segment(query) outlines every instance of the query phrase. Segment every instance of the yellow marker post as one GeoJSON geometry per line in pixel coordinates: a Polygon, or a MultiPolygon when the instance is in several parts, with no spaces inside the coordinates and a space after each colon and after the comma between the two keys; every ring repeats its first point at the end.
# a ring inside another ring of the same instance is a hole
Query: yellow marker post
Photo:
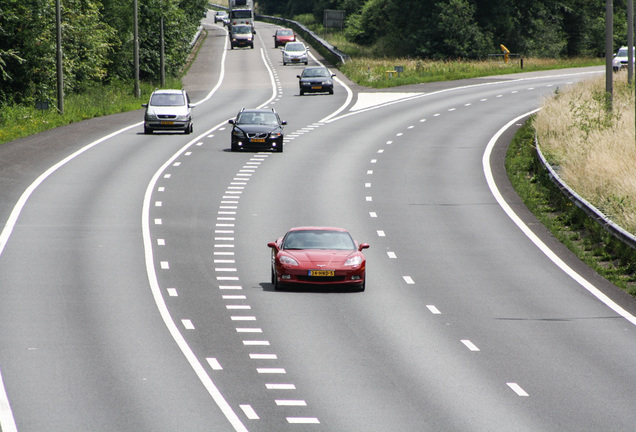
{"type": "Polygon", "coordinates": [[[507,63],[508,63],[509,55],[510,51],[502,44],[500,46],[502,50],[504,57],[504,62],[507,63]]]}

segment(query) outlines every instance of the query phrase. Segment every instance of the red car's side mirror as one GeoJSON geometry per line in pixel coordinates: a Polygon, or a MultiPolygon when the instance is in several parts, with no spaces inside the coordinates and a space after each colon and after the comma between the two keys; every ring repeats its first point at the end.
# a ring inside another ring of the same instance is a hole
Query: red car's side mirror
{"type": "Polygon", "coordinates": [[[361,245],[360,243],[358,250],[361,251],[364,249],[366,249],[370,247],[370,245],[366,243],[362,243],[361,245]]]}

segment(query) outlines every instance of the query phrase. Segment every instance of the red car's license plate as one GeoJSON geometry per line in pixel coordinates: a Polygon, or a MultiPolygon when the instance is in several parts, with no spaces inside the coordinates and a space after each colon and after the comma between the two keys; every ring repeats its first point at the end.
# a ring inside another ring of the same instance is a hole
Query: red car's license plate
{"type": "Polygon", "coordinates": [[[327,277],[336,275],[334,270],[309,270],[308,275],[310,276],[327,277]]]}
{"type": "Polygon", "coordinates": [[[257,138],[250,139],[250,142],[254,142],[263,143],[265,142],[265,139],[258,138],[257,138]]]}

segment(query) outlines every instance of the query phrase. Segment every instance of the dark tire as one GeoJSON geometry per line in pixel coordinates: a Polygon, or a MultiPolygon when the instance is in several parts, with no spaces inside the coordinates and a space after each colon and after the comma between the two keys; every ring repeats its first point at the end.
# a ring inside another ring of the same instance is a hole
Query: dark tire
{"type": "Polygon", "coordinates": [[[273,286],[275,291],[277,291],[281,289],[280,284],[278,283],[276,274],[274,269],[272,267],[271,272],[271,282],[273,286]]]}
{"type": "Polygon", "coordinates": [[[364,292],[366,287],[366,279],[360,287],[359,285],[358,291],[360,292],[364,292]]]}
{"type": "Polygon", "coordinates": [[[300,90],[300,96],[303,96],[304,95],[304,91],[302,90],[300,90]]]}
{"type": "Polygon", "coordinates": [[[332,88],[330,91],[329,89],[329,94],[332,95],[334,94],[334,90],[332,88]]]}
{"type": "Polygon", "coordinates": [[[144,134],[151,134],[153,133],[152,129],[144,127],[144,134]]]}
{"type": "Polygon", "coordinates": [[[236,144],[232,143],[231,146],[231,151],[234,152],[238,151],[239,149],[239,148],[236,144]]]}

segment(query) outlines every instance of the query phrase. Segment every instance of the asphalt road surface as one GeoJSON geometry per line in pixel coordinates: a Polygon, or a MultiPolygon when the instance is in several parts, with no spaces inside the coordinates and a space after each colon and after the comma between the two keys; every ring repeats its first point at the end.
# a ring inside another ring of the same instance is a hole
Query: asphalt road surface
{"type": "Polygon", "coordinates": [[[94,119],[0,146],[0,424],[2,431],[627,431],[636,430],[636,326],[634,301],[583,265],[546,234],[514,195],[503,171],[505,145],[519,125],[555,90],[597,74],[599,69],[566,70],[423,85],[380,91],[356,87],[338,72],[334,95],[299,95],[297,77],[303,65],[283,66],[280,51],[273,48],[273,25],[258,23],[255,49],[229,49],[225,29],[205,19],[208,37],[183,83],[194,102],[194,134],[167,133],[143,134],[143,111],[94,119]],[[321,289],[274,291],[270,281],[270,242],[299,224],[347,227],[358,241],[368,243],[365,293],[321,289]],[[228,120],[241,108],[274,107],[287,122],[284,153],[231,152],[228,120]]]}

